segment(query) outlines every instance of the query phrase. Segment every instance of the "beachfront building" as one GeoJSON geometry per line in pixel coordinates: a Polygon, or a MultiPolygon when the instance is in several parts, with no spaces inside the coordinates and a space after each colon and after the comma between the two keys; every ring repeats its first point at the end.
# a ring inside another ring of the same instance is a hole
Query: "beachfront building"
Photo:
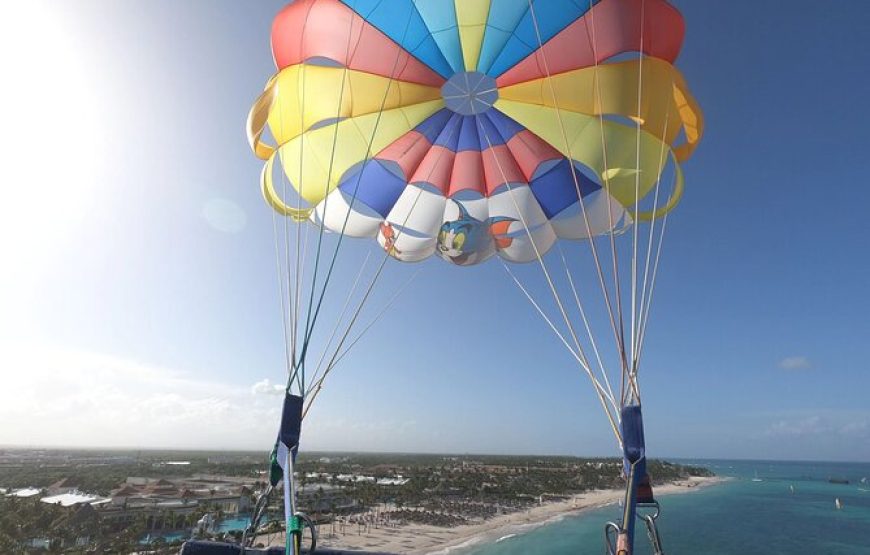
{"type": "Polygon", "coordinates": [[[341,487],[327,483],[310,483],[299,487],[297,491],[297,499],[300,507],[310,514],[337,513],[344,513],[354,511],[359,507],[357,502],[344,493],[341,487]]]}
{"type": "Polygon", "coordinates": [[[26,498],[38,495],[43,491],[37,488],[21,488],[12,491],[9,495],[16,497],[22,498],[26,498]]]}
{"type": "Polygon", "coordinates": [[[40,501],[44,503],[59,505],[63,507],[70,507],[78,505],[85,505],[96,506],[112,502],[110,498],[102,498],[96,495],[82,492],[74,489],[64,493],[49,496],[41,498],[40,501]]]}
{"type": "MultiPolygon", "coordinates": [[[[177,484],[165,479],[130,477],[107,497],[82,491],[71,480],[62,480],[44,488],[25,488],[4,490],[4,495],[26,498],[38,496],[41,502],[69,509],[70,518],[74,515],[87,515],[109,525],[113,529],[121,530],[136,522],[152,530],[167,530],[190,526],[206,511],[221,515],[235,515],[251,512],[254,484],[243,484],[237,479],[224,480],[218,477],[204,476],[196,479],[181,481],[177,484]]],[[[331,492],[317,498],[343,506],[344,502],[331,492]]]]}

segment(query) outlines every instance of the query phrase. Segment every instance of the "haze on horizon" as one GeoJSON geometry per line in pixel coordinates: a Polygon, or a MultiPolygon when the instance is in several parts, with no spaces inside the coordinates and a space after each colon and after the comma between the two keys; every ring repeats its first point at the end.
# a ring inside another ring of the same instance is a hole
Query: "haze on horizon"
{"type": "MultiPolygon", "coordinates": [[[[0,27],[6,86],[0,91],[2,218],[0,222],[0,392],[0,445],[271,450],[278,424],[284,355],[275,280],[271,213],[258,192],[259,161],[251,155],[242,129],[247,110],[274,69],[268,45],[270,23],[282,0],[243,4],[228,0],[187,2],[84,0],[64,4],[37,0],[12,3],[0,27]]],[[[870,457],[870,357],[868,232],[860,207],[868,205],[863,104],[870,87],[863,26],[870,9],[862,4],[823,7],[801,0],[784,9],[776,2],[703,3],[673,0],[689,22],[686,47],[678,63],[705,111],[708,133],[687,168],[687,195],[670,220],[645,360],[643,385],[649,455],[655,457],[869,461],[870,457]]],[[[458,271],[437,260],[409,268],[391,264],[388,287],[395,288],[421,270],[393,308],[333,374],[304,425],[303,450],[616,456],[616,447],[587,381],[496,262],[458,271]]],[[[374,245],[357,242],[359,252],[377,251],[374,245]]]]}

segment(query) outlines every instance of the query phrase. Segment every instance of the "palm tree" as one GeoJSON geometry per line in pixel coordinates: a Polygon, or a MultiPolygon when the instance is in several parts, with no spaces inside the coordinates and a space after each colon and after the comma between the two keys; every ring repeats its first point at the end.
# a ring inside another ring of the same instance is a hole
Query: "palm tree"
{"type": "Polygon", "coordinates": [[[335,534],[335,521],[336,503],[334,497],[330,497],[329,504],[330,508],[331,522],[331,534],[334,538],[335,534]]]}
{"type": "Polygon", "coordinates": [[[314,505],[315,521],[317,521],[323,497],[324,491],[322,487],[318,487],[317,491],[315,492],[314,501],[314,505]]]}

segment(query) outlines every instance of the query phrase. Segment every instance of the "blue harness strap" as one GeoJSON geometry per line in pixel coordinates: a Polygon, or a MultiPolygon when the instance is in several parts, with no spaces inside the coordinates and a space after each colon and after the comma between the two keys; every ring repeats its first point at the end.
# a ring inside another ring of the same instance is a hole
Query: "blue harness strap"
{"type": "Polygon", "coordinates": [[[633,552],[635,523],[638,504],[650,504],[655,502],[646,466],[644,431],[641,405],[628,405],[621,410],[621,428],[623,444],[624,466],[624,471],[627,481],[623,519],[621,530],[627,537],[628,553],[633,552]]]}
{"type": "Polygon", "coordinates": [[[280,428],[271,455],[270,481],[273,486],[277,486],[282,481],[283,475],[283,466],[282,462],[286,456],[286,451],[290,450],[294,462],[297,454],[301,433],[302,412],[304,401],[302,397],[286,392],[283,404],[280,428]]]}
{"type": "Polygon", "coordinates": [[[642,413],[640,405],[628,405],[623,408],[621,412],[621,429],[623,442],[624,458],[624,471],[626,476],[629,476],[630,465],[635,464],[635,473],[641,476],[646,474],[645,447],[642,413]]]}
{"type": "Polygon", "coordinates": [[[636,494],[636,502],[642,504],[655,502],[646,465],[644,431],[641,407],[640,405],[628,405],[621,411],[621,421],[624,455],[624,473],[627,478],[630,474],[630,469],[633,463],[635,469],[637,489],[636,494]]]}
{"type": "Polygon", "coordinates": [[[301,429],[303,402],[303,397],[286,393],[283,405],[281,423],[278,440],[292,450],[294,461],[297,453],[301,433],[301,429]]]}

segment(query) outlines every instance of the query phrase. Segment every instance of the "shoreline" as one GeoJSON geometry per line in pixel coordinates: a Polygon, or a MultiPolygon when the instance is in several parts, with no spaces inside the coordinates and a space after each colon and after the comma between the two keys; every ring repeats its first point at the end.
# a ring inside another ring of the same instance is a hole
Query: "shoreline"
{"type": "MultiPolygon", "coordinates": [[[[359,534],[351,532],[332,536],[327,525],[322,526],[319,545],[339,549],[377,551],[400,555],[445,555],[477,545],[501,541],[510,537],[527,533],[541,526],[572,516],[618,503],[624,495],[624,489],[596,490],[575,495],[566,500],[548,502],[523,511],[497,516],[485,521],[448,528],[412,523],[396,527],[368,528],[366,532],[359,534]]],[[[689,493],[725,481],[720,477],[695,477],[655,487],[657,496],[689,493]]],[[[283,545],[283,534],[271,537],[273,545],[283,545]]]]}

